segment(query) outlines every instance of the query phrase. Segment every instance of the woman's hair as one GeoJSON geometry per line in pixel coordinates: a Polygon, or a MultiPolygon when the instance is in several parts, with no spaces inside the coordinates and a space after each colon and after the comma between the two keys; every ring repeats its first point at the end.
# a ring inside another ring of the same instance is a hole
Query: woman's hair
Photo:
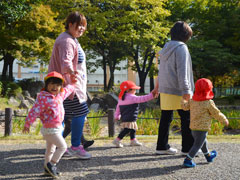
{"type": "Polygon", "coordinates": [[[192,35],[193,33],[191,27],[185,22],[181,21],[177,21],[171,29],[170,32],[171,36],[171,40],[175,40],[184,42],[184,43],[188,41],[192,35]]]}
{"type": "Polygon", "coordinates": [[[68,30],[69,28],[69,23],[73,23],[71,24],[77,23],[77,26],[82,25],[85,27],[86,30],[87,25],[87,21],[84,15],[79,13],[80,12],[73,12],[69,14],[66,20],[65,25],[65,29],[68,30]]]}
{"type": "Polygon", "coordinates": [[[48,78],[45,82],[45,84],[44,89],[47,90],[47,87],[49,83],[57,84],[61,86],[63,85],[63,81],[60,79],[55,77],[52,77],[48,78]]]}

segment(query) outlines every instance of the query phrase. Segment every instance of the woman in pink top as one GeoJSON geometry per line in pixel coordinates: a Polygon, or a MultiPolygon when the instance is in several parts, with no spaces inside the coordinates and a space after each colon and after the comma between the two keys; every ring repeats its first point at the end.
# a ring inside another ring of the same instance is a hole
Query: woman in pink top
{"type": "Polygon", "coordinates": [[[85,151],[81,143],[81,139],[85,120],[88,113],[89,112],[87,104],[87,91],[86,93],[87,85],[86,56],[80,44],[77,39],[82,36],[86,29],[87,25],[87,21],[84,15],[77,12],[71,12],[67,18],[65,26],[66,31],[60,34],[56,40],[52,51],[52,55],[49,64],[48,71],[56,71],[62,74],[66,80],[65,85],[69,84],[72,79],[76,80],[75,93],[71,94],[68,99],[64,100],[65,118],[64,122],[71,120],[71,131],[72,129],[71,138],[71,147],[67,149],[66,154],[71,156],[75,156],[81,159],[87,159],[91,158],[91,154],[85,151]]]}
{"type": "Polygon", "coordinates": [[[123,145],[120,141],[124,138],[124,136],[130,133],[131,142],[130,145],[133,146],[141,146],[142,144],[135,137],[136,131],[138,127],[136,122],[138,114],[138,104],[141,103],[146,102],[153,99],[155,95],[153,92],[149,93],[148,95],[140,96],[136,96],[135,94],[137,89],[140,89],[140,87],[135,85],[135,83],[131,81],[125,81],[121,83],[120,87],[121,91],[119,95],[119,100],[116,108],[115,117],[116,121],[121,119],[121,126],[123,129],[118,136],[113,142],[115,146],[120,148],[124,146],[123,145]]]}
{"type": "Polygon", "coordinates": [[[45,83],[45,87],[39,94],[35,103],[29,112],[27,118],[26,118],[23,132],[28,134],[31,123],[32,125],[38,116],[39,117],[43,125],[41,132],[43,136],[46,141],[46,151],[45,155],[44,168],[45,172],[53,177],[57,177],[59,174],[57,171],[56,165],[59,161],[65,151],[66,151],[67,145],[62,135],[62,131],[63,129],[62,124],[64,117],[64,113],[63,102],[74,90],[74,86],[70,84],[64,88],[62,88],[64,80],[61,74],[54,72],[50,72],[44,79],[45,83]]]}

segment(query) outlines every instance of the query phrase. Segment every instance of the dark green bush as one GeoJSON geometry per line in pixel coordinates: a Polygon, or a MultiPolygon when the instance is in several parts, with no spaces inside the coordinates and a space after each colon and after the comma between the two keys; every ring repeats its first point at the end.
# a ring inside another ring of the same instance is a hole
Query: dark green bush
{"type": "Polygon", "coordinates": [[[8,81],[2,81],[3,87],[2,85],[3,89],[2,92],[3,96],[8,97],[12,96],[16,96],[17,94],[22,93],[22,89],[19,85],[14,82],[8,81]]]}

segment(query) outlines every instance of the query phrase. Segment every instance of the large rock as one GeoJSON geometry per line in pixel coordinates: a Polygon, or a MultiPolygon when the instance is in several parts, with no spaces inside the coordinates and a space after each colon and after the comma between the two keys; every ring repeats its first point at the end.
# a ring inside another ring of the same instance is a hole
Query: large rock
{"type": "Polygon", "coordinates": [[[25,98],[32,106],[35,102],[35,99],[34,99],[30,97],[26,96],[25,98]]]}
{"type": "Polygon", "coordinates": [[[97,103],[93,103],[95,104],[91,104],[89,108],[89,109],[94,111],[95,112],[99,111],[100,109],[100,105],[97,103]]]}
{"type": "Polygon", "coordinates": [[[19,103],[12,95],[8,101],[8,104],[15,106],[18,106],[19,104],[19,103]]]}
{"type": "Polygon", "coordinates": [[[104,103],[105,101],[108,106],[108,108],[114,108],[115,109],[117,105],[118,101],[118,97],[113,93],[110,93],[106,94],[104,98],[104,103]]]}
{"type": "Polygon", "coordinates": [[[106,111],[108,108],[107,104],[105,104],[104,100],[102,98],[94,97],[92,100],[92,104],[99,104],[100,109],[103,109],[101,110],[106,111]]]}
{"type": "Polygon", "coordinates": [[[30,104],[28,100],[23,100],[22,102],[21,100],[20,106],[19,104],[18,108],[23,109],[29,109],[30,108],[30,104]]]}

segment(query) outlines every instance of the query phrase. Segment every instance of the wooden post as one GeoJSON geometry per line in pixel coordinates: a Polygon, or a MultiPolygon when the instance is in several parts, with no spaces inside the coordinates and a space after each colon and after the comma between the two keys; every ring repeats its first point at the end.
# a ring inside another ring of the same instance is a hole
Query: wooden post
{"type": "Polygon", "coordinates": [[[12,133],[12,109],[10,108],[5,108],[5,136],[10,136],[12,133]]]}
{"type": "Polygon", "coordinates": [[[114,120],[114,114],[115,110],[113,109],[108,109],[108,129],[109,137],[113,137],[115,133],[114,120]]]}

